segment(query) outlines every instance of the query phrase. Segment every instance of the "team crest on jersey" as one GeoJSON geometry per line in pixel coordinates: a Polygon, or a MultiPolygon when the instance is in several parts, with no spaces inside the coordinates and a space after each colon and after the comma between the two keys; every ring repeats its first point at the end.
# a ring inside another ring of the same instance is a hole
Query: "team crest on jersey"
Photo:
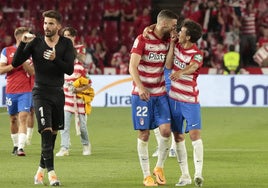
{"type": "Polygon", "coordinates": [[[144,125],[144,119],[142,118],[140,118],[140,125],[144,125]]]}
{"type": "Polygon", "coordinates": [[[202,62],[203,58],[202,55],[198,54],[196,55],[194,55],[194,60],[199,61],[197,62],[202,62]]]}

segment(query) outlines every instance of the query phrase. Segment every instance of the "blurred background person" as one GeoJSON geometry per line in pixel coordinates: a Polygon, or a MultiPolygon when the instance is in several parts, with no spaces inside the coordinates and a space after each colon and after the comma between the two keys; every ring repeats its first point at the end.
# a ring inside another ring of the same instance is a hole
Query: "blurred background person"
{"type": "Polygon", "coordinates": [[[117,52],[115,52],[112,56],[111,62],[111,66],[116,68],[119,75],[120,74],[128,74],[128,67],[130,58],[130,54],[126,46],[122,44],[117,52]]]}

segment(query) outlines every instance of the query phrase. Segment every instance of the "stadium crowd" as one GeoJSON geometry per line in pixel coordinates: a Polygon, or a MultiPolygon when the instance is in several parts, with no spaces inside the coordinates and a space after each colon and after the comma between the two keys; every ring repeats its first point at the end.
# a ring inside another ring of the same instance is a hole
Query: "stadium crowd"
{"type": "MultiPolygon", "coordinates": [[[[63,1],[57,0],[51,0],[49,4],[43,0],[38,1],[30,0],[23,1],[9,0],[0,0],[0,49],[15,42],[12,35],[15,28],[19,26],[26,26],[32,28],[32,32],[37,34],[42,32],[42,26],[38,23],[44,10],[53,9],[59,10],[64,17],[63,26],[71,26],[77,29],[78,35],[75,43],[81,43],[87,46],[87,53],[86,64],[91,74],[105,74],[105,67],[114,67],[115,72],[109,72],[112,74],[128,74],[128,68],[129,53],[126,53],[122,49],[122,45],[129,52],[136,36],[142,32],[144,28],[152,23],[151,14],[152,0],[107,0],[103,1],[95,0],[86,1],[80,0],[67,0],[63,1]]],[[[204,66],[209,67],[216,68],[218,74],[222,74],[224,70],[223,61],[224,54],[227,53],[230,45],[235,45],[235,51],[240,53],[240,68],[247,67],[256,67],[260,66],[260,62],[254,56],[257,50],[268,43],[268,1],[262,0],[185,0],[183,5],[177,5],[182,8],[180,13],[176,12],[182,17],[189,18],[201,24],[203,28],[203,37],[198,42],[199,48],[203,50],[205,54],[204,66]]]]}

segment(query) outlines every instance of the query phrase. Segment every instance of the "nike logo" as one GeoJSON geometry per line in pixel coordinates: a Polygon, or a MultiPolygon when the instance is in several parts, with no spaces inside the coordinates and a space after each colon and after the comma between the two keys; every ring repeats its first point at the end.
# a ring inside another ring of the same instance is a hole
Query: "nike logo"
{"type": "Polygon", "coordinates": [[[61,128],[63,127],[63,124],[62,124],[57,127],[61,128]]]}
{"type": "Polygon", "coordinates": [[[193,124],[192,127],[194,127],[198,125],[198,122],[197,124],[193,124]]]}

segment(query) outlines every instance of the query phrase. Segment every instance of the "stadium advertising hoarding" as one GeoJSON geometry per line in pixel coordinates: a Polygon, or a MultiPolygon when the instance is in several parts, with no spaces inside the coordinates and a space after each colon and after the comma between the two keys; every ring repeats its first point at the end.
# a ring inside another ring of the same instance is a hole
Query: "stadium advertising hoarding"
{"type": "MultiPolygon", "coordinates": [[[[263,107],[268,106],[268,75],[238,75],[234,76],[228,75],[200,75],[198,78],[198,84],[200,92],[200,102],[201,106],[208,107],[229,107],[233,106],[250,107],[263,107]]],[[[132,84],[130,76],[114,76],[110,75],[108,76],[91,76],[96,95],[93,101],[92,105],[95,106],[131,106],[131,94],[132,84]]]]}
{"type": "MultiPolygon", "coordinates": [[[[206,107],[229,107],[233,106],[246,107],[268,107],[268,75],[238,75],[234,76],[230,75],[200,75],[198,78],[198,84],[200,92],[200,100],[201,106],[206,107]]],[[[130,75],[91,75],[92,85],[95,91],[95,97],[92,103],[92,107],[117,107],[119,106],[126,107],[131,105],[131,95],[132,83],[130,75]]],[[[3,76],[0,77],[1,89],[0,93],[1,101],[1,106],[4,106],[4,94],[5,80],[3,76]]]]}

